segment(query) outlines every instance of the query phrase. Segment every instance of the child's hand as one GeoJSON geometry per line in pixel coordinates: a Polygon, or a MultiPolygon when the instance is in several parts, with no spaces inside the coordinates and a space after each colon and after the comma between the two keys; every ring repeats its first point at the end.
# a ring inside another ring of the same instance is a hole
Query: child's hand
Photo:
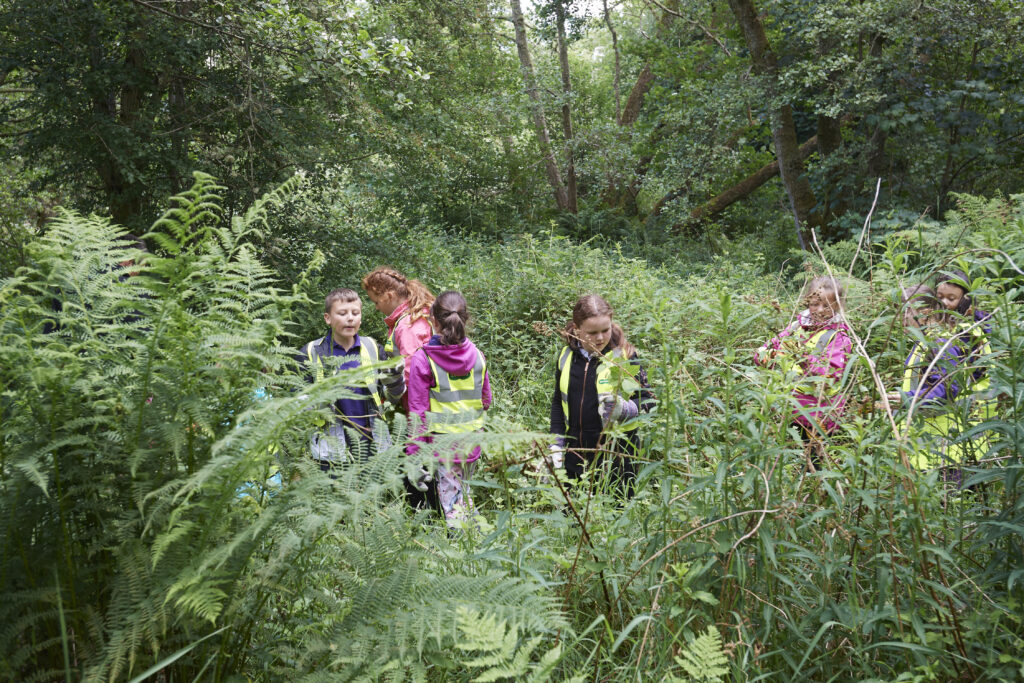
{"type": "Polygon", "coordinates": [[[396,400],[402,396],[405,392],[404,373],[404,364],[401,363],[396,366],[381,370],[381,381],[389,397],[396,400]]]}
{"type": "Polygon", "coordinates": [[[561,469],[564,463],[564,448],[556,443],[549,446],[549,452],[544,459],[554,470],[561,469]]]}
{"type": "Polygon", "coordinates": [[[616,394],[606,393],[598,395],[599,403],[599,411],[604,427],[613,422],[621,422],[634,418],[638,413],[638,409],[635,403],[616,394]]]}

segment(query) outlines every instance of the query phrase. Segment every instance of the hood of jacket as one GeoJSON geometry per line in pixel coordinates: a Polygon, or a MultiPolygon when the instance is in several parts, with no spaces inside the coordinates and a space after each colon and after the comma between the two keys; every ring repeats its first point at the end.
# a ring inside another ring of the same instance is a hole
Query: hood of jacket
{"type": "Polygon", "coordinates": [[[442,345],[439,335],[434,335],[427,344],[421,347],[425,354],[440,367],[450,374],[466,374],[473,370],[476,360],[478,351],[474,344],[467,338],[461,343],[456,345],[442,345]]]}

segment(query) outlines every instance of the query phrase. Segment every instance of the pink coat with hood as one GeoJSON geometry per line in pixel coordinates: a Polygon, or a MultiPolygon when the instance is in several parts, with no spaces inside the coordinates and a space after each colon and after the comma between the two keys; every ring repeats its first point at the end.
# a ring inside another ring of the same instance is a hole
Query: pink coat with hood
{"type": "MultiPolygon", "coordinates": [[[[435,382],[429,360],[431,359],[441,368],[452,375],[463,375],[472,372],[479,351],[468,338],[456,345],[443,345],[436,334],[409,359],[409,379],[407,385],[408,404],[410,417],[414,414],[424,419],[430,407],[429,391],[435,382]]],[[[480,456],[480,447],[476,446],[469,454],[452,453],[449,458],[435,452],[435,457],[457,463],[468,463],[476,461],[480,456]]],[[[487,410],[492,402],[492,397],[488,369],[484,375],[482,389],[483,408],[487,410]]],[[[416,439],[422,443],[432,443],[432,438],[425,434],[416,439]]],[[[411,443],[406,449],[409,454],[417,453],[419,447],[411,443]]]]}
{"type": "MultiPolygon", "coordinates": [[[[430,323],[425,314],[413,320],[412,316],[408,316],[409,308],[409,301],[404,301],[384,318],[388,337],[394,336],[394,350],[405,358],[404,376],[406,385],[408,387],[411,356],[430,339],[433,333],[430,323]]],[[[408,408],[407,397],[403,397],[404,407],[408,408]]]]}
{"type": "Polygon", "coordinates": [[[838,315],[821,324],[813,324],[809,311],[805,310],[799,314],[796,320],[758,350],[755,355],[755,363],[768,367],[788,361],[806,377],[825,377],[829,380],[821,384],[798,384],[793,391],[793,396],[818,425],[814,425],[805,415],[794,409],[794,422],[810,429],[818,426],[827,433],[835,429],[845,408],[846,398],[839,385],[852,351],[852,344],[847,323],[838,315]],[[807,343],[820,330],[836,330],[827,344],[821,351],[807,343]],[[795,345],[798,351],[794,352],[789,345],[795,345]],[[809,387],[814,393],[803,392],[809,387]]]}

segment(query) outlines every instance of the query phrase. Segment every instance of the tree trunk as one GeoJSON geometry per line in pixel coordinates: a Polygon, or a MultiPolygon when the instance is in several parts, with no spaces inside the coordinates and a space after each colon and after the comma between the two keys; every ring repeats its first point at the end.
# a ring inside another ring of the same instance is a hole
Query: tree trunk
{"type": "Polygon", "coordinates": [[[817,120],[817,147],[821,156],[825,158],[837,151],[842,146],[841,120],[837,118],[820,115],[817,120]]]}
{"type": "MultiPolygon", "coordinates": [[[[696,222],[710,218],[739,201],[750,197],[756,189],[778,175],[778,160],[763,166],[756,171],[720,193],[711,199],[690,211],[690,220],[696,222]]],[[[801,144],[798,151],[802,160],[809,158],[819,142],[816,136],[801,144]]],[[[682,190],[678,190],[675,194],[671,193],[656,202],[650,215],[655,216],[664,208],[665,204],[682,195],[682,190]]],[[[674,230],[683,226],[675,225],[674,230]]]]}
{"type": "MultiPolygon", "coordinates": [[[[617,121],[621,129],[630,128],[638,118],[646,95],[653,83],[654,77],[650,62],[645,62],[619,114],[617,105],[617,121]]],[[[608,207],[626,207],[628,211],[635,213],[637,189],[642,179],[642,173],[634,175],[627,188],[622,188],[622,178],[610,177],[601,202],[608,207]]],[[[655,38],[661,39],[675,18],[670,12],[663,12],[656,27],[655,38]]],[[[679,0],[668,0],[666,5],[674,11],[678,11],[679,0]]],[[[645,171],[650,161],[649,157],[640,161],[636,168],[645,171]]]]}
{"type": "Polygon", "coordinates": [[[567,51],[567,43],[565,29],[565,8],[560,0],[555,5],[557,24],[557,44],[561,75],[563,96],[562,113],[562,123],[566,156],[566,188],[567,210],[575,215],[578,211],[577,198],[577,186],[574,162],[574,138],[571,117],[571,83],[567,51]]]}
{"type": "MultiPolygon", "coordinates": [[[[638,118],[644,99],[653,82],[654,78],[650,62],[645,62],[627,99],[618,122],[621,127],[631,127],[638,118]]],[[[675,16],[668,12],[663,12],[656,27],[655,40],[662,38],[674,20],[675,16]]],[[[679,0],[670,0],[664,4],[669,8],[677,13],[679,9],[679,0]]]]}
{"type": "Polygon", "coordinates": [[[537,85],[533,66],[528,46],[524,20],[519,0],[510,0],[512,19],[515,31],[515,39],[524,85],[531,102],[531,112],[533,117],[541,153],[544,160],[549,183],[552,187],[558,209],[562,211],[568,211],[568,196],[556,160],[552,151],[546,118],[537,85]]]}
{"type": "MultiPolygon", "coordinates": [[[[821,226],[821,214],[815,211],[816,200],[808,180],[804,174],[803,160],[800,156],[792,110],[789,104],[779,104],[771,111],[771,125],[776,157],[779,162],[779,173],[788,196],[796,224],[798,236],[802,249],[811,250],[811,230],[821,226]]],[[[764,79],[770,102],[778,96],[777,80],[778,74],[777,60],[769,45],[763,24],[755,9],[751,0],[729,0],[729,5],[741,28],[756,72],[764,79]]]]}
{"type": "MultiPolygon", "coordinates": [[[[825,182],[824,194],[821,198],[823,233],[826,239],[831,239],[834,235],[834,231],[830,229],[833,221],[846,212],[849,189],[845,189],[836,182],[838,174],[834,169],[829,169],[825,182]]],[[[842,145],[842,122],[838,118],[819,115],[817,119],[817,147],[820,157],[824,160],[839,150],[842,145]]]]}
{"type": "Polygon", "coordinates": [[[607,0],[603,0],[603,11],[605,23],[609,30],[612,40],[614,63],[613,94],[614,92],[616,121],[621,121],[620,81],[621,73],[620,54],[617,33],[612,22],[607,0]]]}

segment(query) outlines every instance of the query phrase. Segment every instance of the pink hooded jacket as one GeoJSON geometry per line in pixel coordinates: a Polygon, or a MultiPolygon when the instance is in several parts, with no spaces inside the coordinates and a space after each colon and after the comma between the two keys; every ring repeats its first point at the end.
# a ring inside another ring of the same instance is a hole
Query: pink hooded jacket
{"type": "Polygon", "coordinates": [[[805,377],[825,377],[828,381],[820,383],[798,383],[792,393],[799,403],[813,419],[816,425],[794,408],[794,422],[810,429],[818,427],[826,433],[834,431],[845,408],[846,398],[843,392],[837,390],[852,351],[848,325],[839,315],[821,324],[813,324],[808,311],[802,311],[796,320],[758,350],[755,354],[755,362],[759,365],[771,367],[777,364],[790,365],[805,377]],[[823,330],[834,330],[833,334],[826,333],[827,343],[822,349],[818,343],[810,344],[816,334],[823,330]]]}
{"type": "MultiPolygon", "coordinates": [[[[468,338],[458,345],[442,345],[439,337],[435,335],[409,359],[409,380],[407,386],[408,405],[410,416],[417,415],[423,420],[430,407],[429,390],[435,383],[429,360],[432,359],[438,366],[451,374],[460,375],[472,372],[479,351],[468,338]]],[[[480,456],[480,447],[476,446],[469,454],[452,453],[449,458],[435,452],[435,457],[457,463],[467,463],[476,461],[480,456]]],[[[485,370],[482,389],[482,399],[484,410],[488,409],[492,402],[492,397],[489,379],[489,370],[485,370]]],[[[432,443],[432,438],[424,433],[416,439],[423,443],[432,443]]],[[[418,446],[411,444],[407,448],[407,453],[411,454],[418,451],[418,446]]]]}
{"type": "MultiPolygon", "coordinates": [[[[414,321],[407,315],[409,308],[409,302],[404,300],[392,313],[385,317],[385,323],[387,330],[387,337],[394,336],[394,350],[405,358],[404,377],[406,385],[408,387],[411,357],[415,354],[418,349],[430,339],[433,332],[429,320],[425,317],[417,317],[414,321]]],[[[408,408],[407,396],[402,398],[404,407],[408,408]]]]}

